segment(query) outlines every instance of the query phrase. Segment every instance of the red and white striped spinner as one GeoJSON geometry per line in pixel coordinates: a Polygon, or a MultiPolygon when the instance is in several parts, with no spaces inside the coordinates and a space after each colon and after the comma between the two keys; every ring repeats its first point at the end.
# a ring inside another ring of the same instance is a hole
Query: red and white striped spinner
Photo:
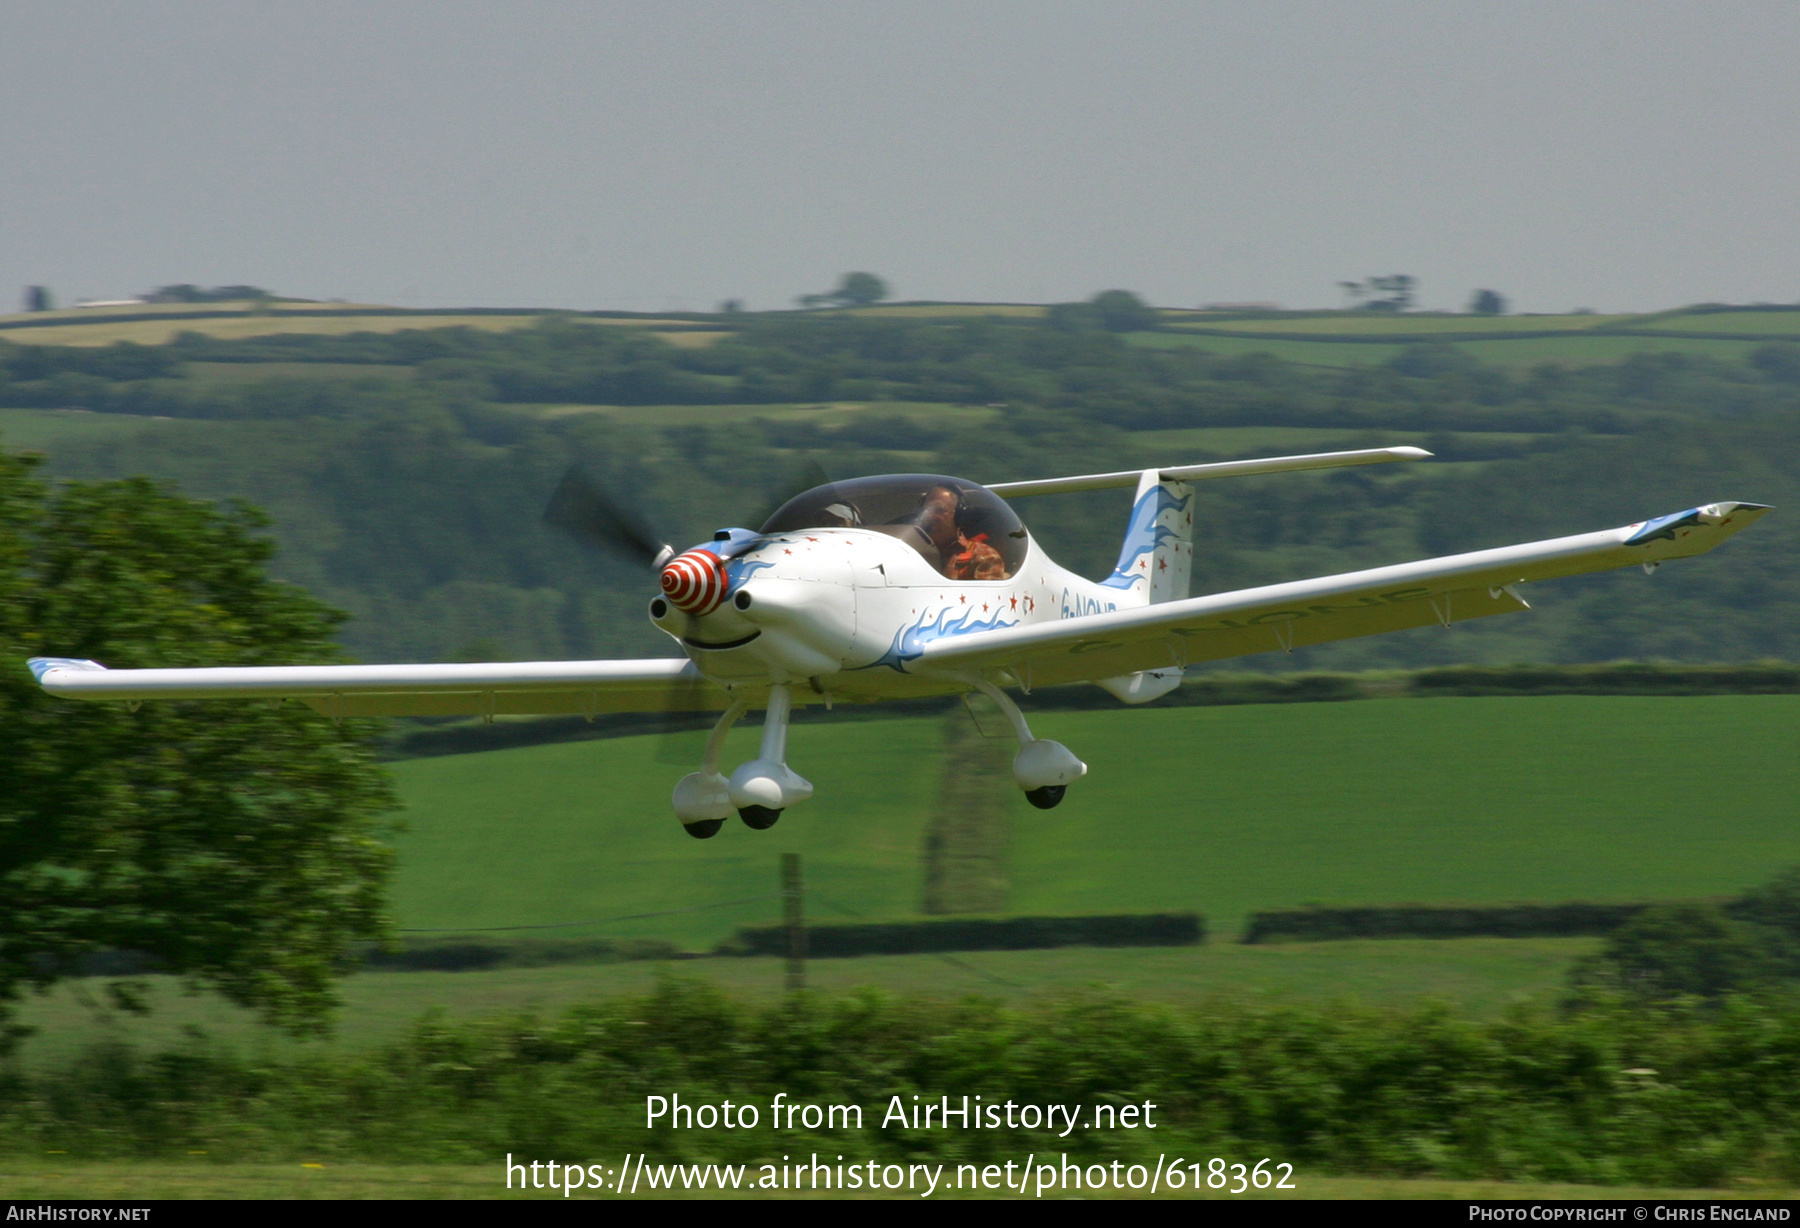
{"type": "Polygon", "coordinates": [[[683,552],[669,561],[661,571],[660,581],[663,594],[673,606],[689,614],[704,615],[717,608],[724,599],[728,585],[724,561],[711,551],[700,547],[683,552]]]}

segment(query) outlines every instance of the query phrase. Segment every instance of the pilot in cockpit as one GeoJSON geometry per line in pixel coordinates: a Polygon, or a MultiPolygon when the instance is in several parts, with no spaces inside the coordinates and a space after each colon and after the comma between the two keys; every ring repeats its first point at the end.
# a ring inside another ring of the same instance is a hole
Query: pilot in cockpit
{"type": "Polygon", "coordinates": [[[921,549],[927,556],[936,553],[938,570],[951,580],[997,580],[1006,578],[1004,562],[998,550],[988,543],[986,533],[969,534],[962,523],[963,501],[960,492],[948,485],[940,484],[930,488],[923,497],[917,511],[895,523],[895,527],[906,526],[919,535],[930,550],[921,549]]]}

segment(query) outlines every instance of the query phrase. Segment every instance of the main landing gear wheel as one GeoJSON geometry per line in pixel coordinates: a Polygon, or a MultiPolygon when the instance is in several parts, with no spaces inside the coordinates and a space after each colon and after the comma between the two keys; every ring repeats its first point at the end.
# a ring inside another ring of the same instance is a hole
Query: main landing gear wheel
{"type": "Polygon", "coordinates": [[[1066,791],[1066,785],[1050,785],[1025,791],[1025,797],[1034,807],[1045,810],[1053,809],[1062,801],[1066,791]]]}
{"type": "Polygon", "coordinates": [[[709,819],[684,824],[684,830],[691,836],[697,839],[709,839],[716,835],[722,828],[724,820],[720,819],[709,819]]]}
{"type": "Polygon", "coordinates": [[[755,830],[765,830],[773,826],[784,811],[759,805],[740,807],[738,813],[747,826],[755,830]]]}

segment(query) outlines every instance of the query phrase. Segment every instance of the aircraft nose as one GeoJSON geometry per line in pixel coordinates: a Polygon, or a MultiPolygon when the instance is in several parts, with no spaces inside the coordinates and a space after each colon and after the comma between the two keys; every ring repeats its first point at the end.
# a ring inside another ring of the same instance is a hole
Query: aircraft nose
{"type": "Polygon", "coordinates": [[[677,555],[664,566],[660,575],[660,584],[665,597],[675,607],[689,614],[698,616],[706,614],[717,608],[724,598],[728,584],[724,561],[708,549],[694,548],[677,555]]]}

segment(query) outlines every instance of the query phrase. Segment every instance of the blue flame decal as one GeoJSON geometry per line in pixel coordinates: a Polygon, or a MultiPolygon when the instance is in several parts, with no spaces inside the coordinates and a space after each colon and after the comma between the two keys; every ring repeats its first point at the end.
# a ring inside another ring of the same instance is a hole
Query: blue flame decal
{"type": "Polygon", "coordinates": [[[905,672],[906,664],[920,657],[928,643],[938,639],[994,630],[1017,624],[1017,620],[1002,622],[1002,611],[996,609],[991,618],[984,621],[975,618],[976,610],[972,606],[955,619],[951,618],[952,608],[942,609],[934,621],[927,622],[925,615],[897,633],[890,650],[864,669],[885,665],[899,672],[905,672]]]}
{"type": "Polygon", "coordinates": [[[1118,561],[1111,575],[1100,583],[1104,586],[1127,590],[1146,577],[1134,571],[1135,565],[1140,558],[1151,553],[1165,541],[1178,536],[1174,530],[1157,523],[1166,510],[1184,508],[1192,497],[1176,498],[1164,485],[1156,485],[1138,500],[1133,509],[1118,561]]]}
{"type": "Polygon", "coordinates": [[[759,570],[774,567],[772,563],[742,559],[736,559],[727,563],[725,569],[727,580],[727,595],[734,593],[746,581],[759,570]]]}

